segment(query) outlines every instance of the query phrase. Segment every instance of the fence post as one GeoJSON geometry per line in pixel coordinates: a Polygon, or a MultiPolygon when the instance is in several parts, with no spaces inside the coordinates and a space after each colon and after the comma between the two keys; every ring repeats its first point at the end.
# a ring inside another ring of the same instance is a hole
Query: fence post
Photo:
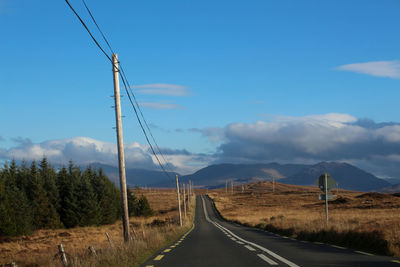
{"type": "Polygon", "coordinates": [[[63,247],[62,244],[60,244],[58,245],[58,249],[60,256],[60,258],[64,267],[66,267],[68,264],[67,258],[63,247]]]}
{"type": "Polygon", "coordinates": [[[110,237],[108,233],[108,232],[105,233],[106,235],[111,248],[113,248],[113,245],[110,237]]]}
{"type": "Polygon", "coordinates": [[[88,248],[92,255],[95,255],[93,256],[97,257],[97,254],[93,246],[89,246],[88,248]]]}

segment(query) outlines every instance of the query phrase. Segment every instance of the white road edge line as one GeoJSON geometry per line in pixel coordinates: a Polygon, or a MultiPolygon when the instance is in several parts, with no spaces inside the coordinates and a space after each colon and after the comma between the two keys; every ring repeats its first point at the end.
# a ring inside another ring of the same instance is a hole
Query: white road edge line
{"type": "Polygon", "coordinates": [[[249,250],[252,251],[256,251],[254,248],[248,245],[243,246],[245,247],[249,250]]]}
{"type": "Polygon", "coordinates": [[[274,261],[270,259],[266,256],[263,254],[257,254],[257,256],[261,258],[261,259],[265,261],[271,265],[277,265],[279,264],[274,261]]]}
{"type": "Polygon", "coordinates": [[[243,242],[253,246],[267,253],[271,256],[283,262],[291,267],[300,267],[300,266],[292,262],[265,248],[255,243],[246,240],[242,238],[231,232],[231,231],[217,223],[209,219],[207,211],[206,211],[204,198],[202,195],[202,201],[204,213],[207,221],[214,224],[217,227],[232,235],[234,237],[243,242]]]}

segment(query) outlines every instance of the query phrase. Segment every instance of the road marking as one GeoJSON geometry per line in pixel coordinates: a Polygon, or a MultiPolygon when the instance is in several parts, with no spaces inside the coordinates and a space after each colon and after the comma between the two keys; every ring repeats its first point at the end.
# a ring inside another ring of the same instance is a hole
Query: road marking
{"type": "Polygon", "coordinates": [[[257,256],[261,258],[261,259],[265,261],[271,265],[277,265],[279,264],[274,261],[270,259],[266,256],[263,254],[257,254],[257,256]]]}
{"type": "Polygon", "coordinates": [[[375,256],[372,254],[361,251],[354,251],[361,254],[371,256],[375,256]]]}
{"type": "Polygon", "coordinates": [[[341,249],[347,249],[347,248],[335,245],[330,245],[333,247],[341,249]]]}
{"type": "Polygon", "coordinates": [[[231,240],[236,241],[236,239],[232,237],[231,240]]]}
{"type": "Polygon", "coordinates": [[[156,260],[154,261],[158,261],[161,260],[164,256],[165,255],[160,255],[162,254],[159,255],[153,259],[156,260]]]}
{"type": "Polygon", "coordinates": [[[245,247],[251,251],[256,251],[254,248],[248,245],[243,246],[245,247]]]}
{"type": "Polygon", "coordinates": [[[392,262],[397,263],[399,263],[400,265],[400,261],[398,260],[392,260],[392,262]]]}
{"type": "Polygon", "coordinates": [[[236,241],[236,243],[241,244],[245,244],[245,243],[240,241],[236,241]]]}
{"type": "Polygon", "coordinates": [[[320,245],[325,244],[321,242],[312,242],[315,244],[319,244],[320,245]]]}
{"type": "Polygon", "coordinates": [[[269,250],[255,243],[246,240],[238,236],[232,232],[228,229],[213,221],[209,219],[207,211],[206,211],[204,198],[202,196],[202,201],[204,213],[207,221],[213,224],[218,228],[228,233],[236,238],[241,241],[259,249],[265,252],[271,256],[277,259],[290,266],[291,267],[299,267],[299,266],[292,262],[269,250]]]}
{"type": "Polygon", "coordinates": [[[146,267],[154,267],[154,265],[146,265],[146,267]]]}
{"type": "Polygon", "coordinates": [[[174,248],[177,247],[175,246],[177,245],[173,245],[169,247],[174,248]]]}
{"type": "Polygon", "coordinates": [[[279,260],[285,263],[291,267],[299,267],[299,266],[292,262],[269,250],[257,244],[246,240],[236,235],[226,228],[215,222],[214,223],[214,224],[224,229],[239,240],[240,240],[261,250],[265,252],[279,260]]]}
{"type": "Polygon", "coordinates": [[[165,249],[164,252],[170,252],[172,250],[170,249],[165,249]]]}

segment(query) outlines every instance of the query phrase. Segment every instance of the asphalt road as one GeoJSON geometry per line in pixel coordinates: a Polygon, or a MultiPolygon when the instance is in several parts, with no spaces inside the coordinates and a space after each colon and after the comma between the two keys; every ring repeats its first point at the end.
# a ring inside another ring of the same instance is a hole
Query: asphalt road
{"type": "Polygon", "coordinates": [[[304,267],[319,266],[400,266],[400,261],[392,257],[380,256],[345,248],[319,243],[305,242],[283,237],[261,230],[229,223],[220,218],[211,200],[205,196],[197,196],[196,201],[196,210],[195,223],[193,228],[172,245],[159,251],[147,262],[141,266],[147,267],[151,266],[180,267],[188,266],[192,267],[201,266],[227,266],[231,267],[238,266],[289,266],[293,267],[300,266],[304,267]]]}

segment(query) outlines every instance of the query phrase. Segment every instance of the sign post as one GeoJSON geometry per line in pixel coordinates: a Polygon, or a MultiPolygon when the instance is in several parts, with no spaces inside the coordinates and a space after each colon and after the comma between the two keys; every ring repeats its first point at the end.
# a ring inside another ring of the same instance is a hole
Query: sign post
{"type": "Polygon", "coordinates": [[[328,226],[329,219],[328,210],[328,200],[332,200],[333,199],[333,195],[329,195],[328,192],[336,183],[336,181],[327,173],[325,173],[321,175],[315,182],[319,187],[325,194],[319,195],[319,199],[321,200],[325,200],[325,204],[326,222],[326,226],[328,226]]]}
{"type": "Polygon", "coordinates": [[[328,227],[328,219],[329,221],[328,212],[328,197],[329,199],[328,192],[328,177],[327,173],[324,174],[325,190],[325,198],[326,214],[326,224],[328,227]]]}

